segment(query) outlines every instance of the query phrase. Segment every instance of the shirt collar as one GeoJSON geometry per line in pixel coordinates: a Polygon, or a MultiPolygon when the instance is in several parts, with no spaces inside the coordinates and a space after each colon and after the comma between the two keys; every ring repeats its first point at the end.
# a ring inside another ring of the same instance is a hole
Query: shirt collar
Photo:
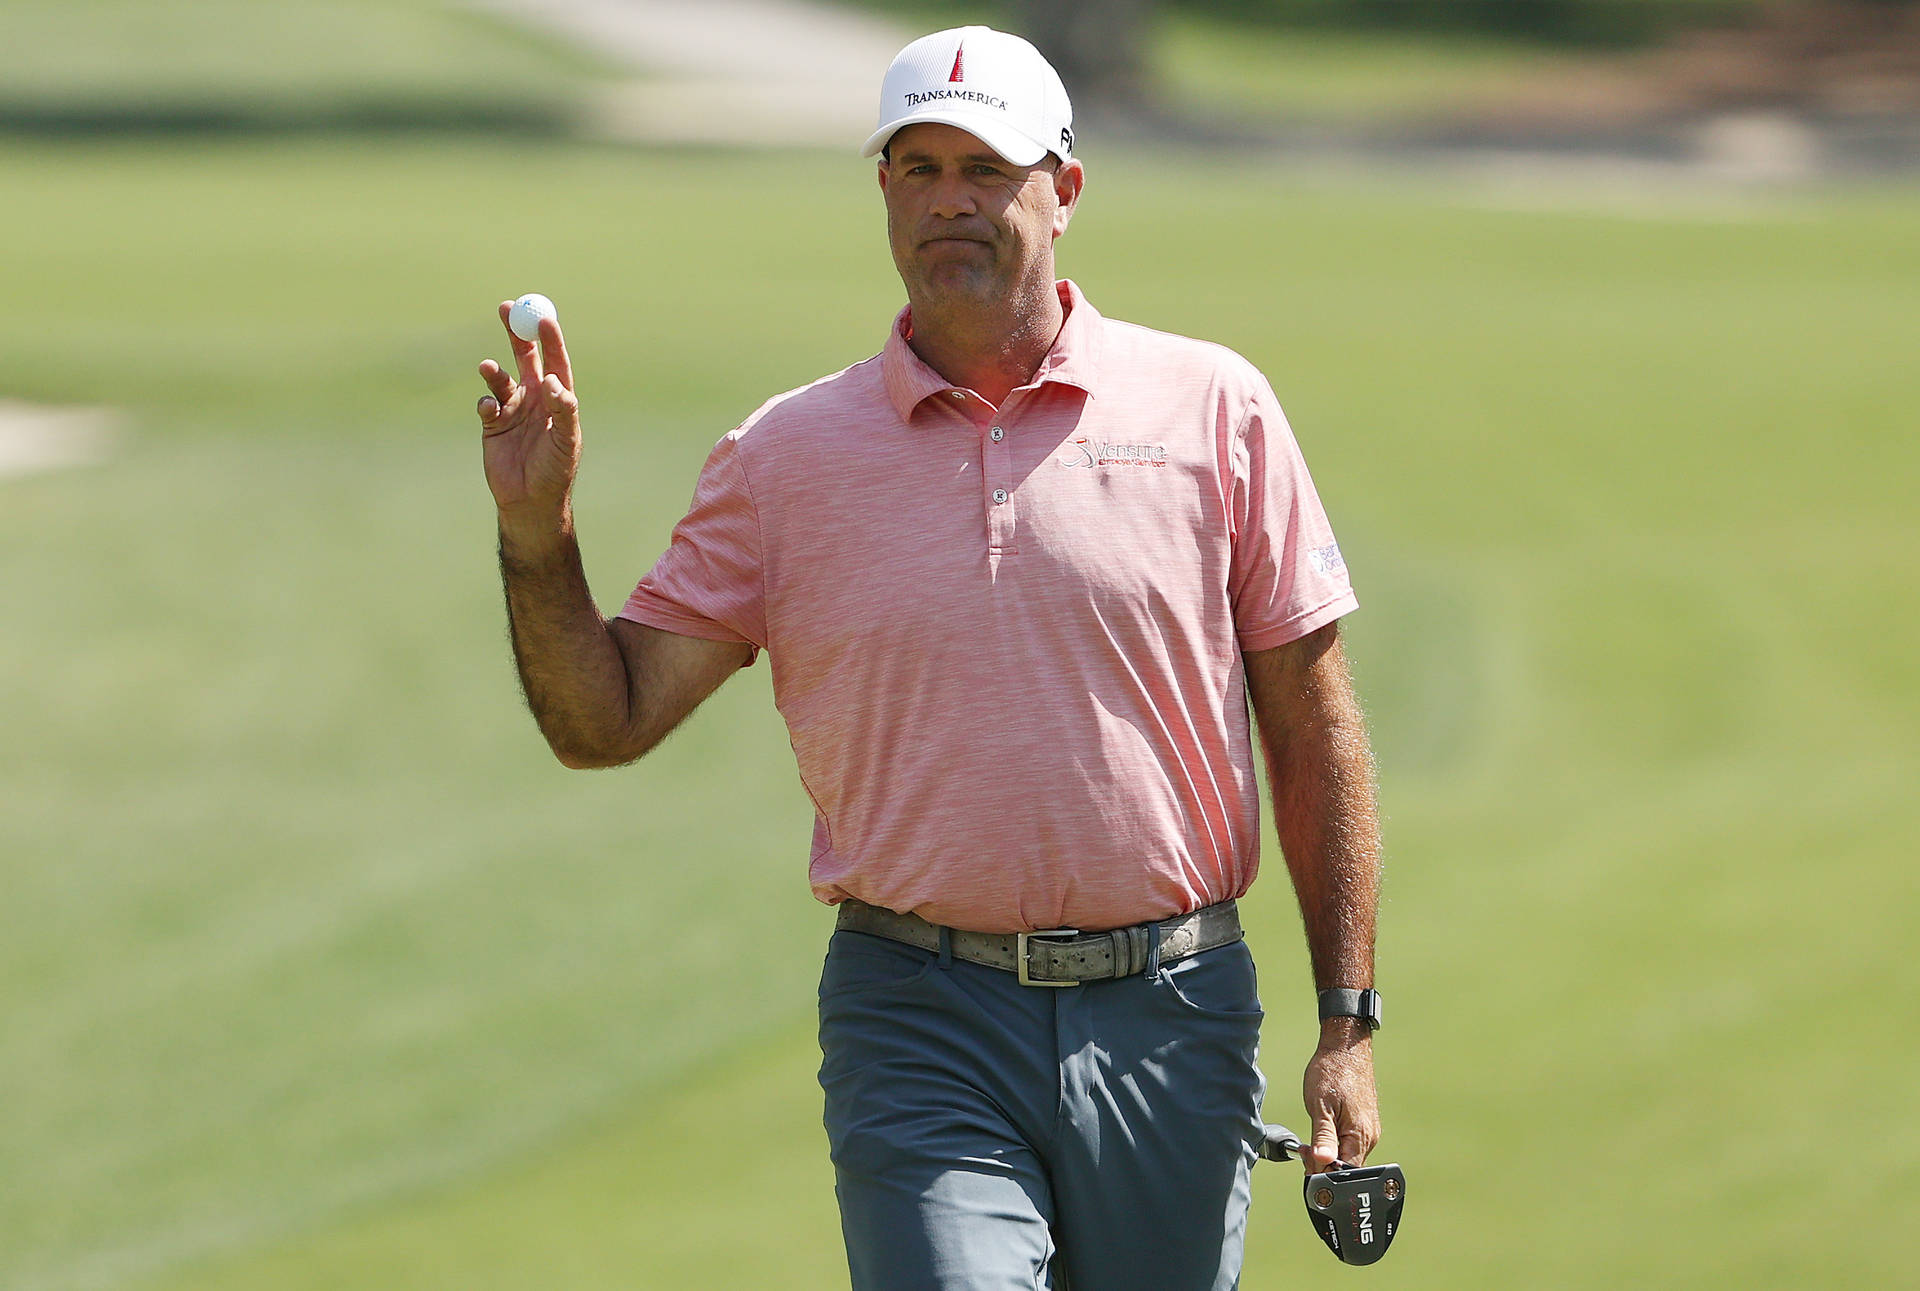
{"type": "MultiPolygon", "coordinates": [[[[1055,284],[1067,316],[1060,333],[1028,384],[1035,386],[1051,382],[1073,386],[1093,396],[1102,319],[1075,283],[1065,278],[1055,284]]],[[[951,393],[957,388],[922,361],[907,341],[911,326],[911,306],[897,314],[882,353],[884,380],[888,396],[904,422],[910,421],[914,411],[928,398],[951,393]]]]}

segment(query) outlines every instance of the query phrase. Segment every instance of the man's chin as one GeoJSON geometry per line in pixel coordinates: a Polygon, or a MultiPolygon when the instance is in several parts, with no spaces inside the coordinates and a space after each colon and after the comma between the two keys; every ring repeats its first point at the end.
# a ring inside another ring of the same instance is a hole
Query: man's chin
{"type": "Polygon", "coordinates": [[[923,286],[931,298],[954,303],[984,304],[1003,294],[1002,287],[991,275],[978,266],[949,263],[931,266],[920,275],[923,286]]]}

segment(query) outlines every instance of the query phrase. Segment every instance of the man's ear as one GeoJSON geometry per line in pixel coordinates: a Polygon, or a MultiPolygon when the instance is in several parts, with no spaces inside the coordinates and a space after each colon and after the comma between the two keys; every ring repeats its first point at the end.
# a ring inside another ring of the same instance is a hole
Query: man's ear
{"type": "Polygon", "coordinates": [[[887,191],[889,176],[889,163],[887,158],[883,156],[876,162],[878,185],[883,194],[887,191]]]}
{"type": "Polygon", "coordinates": [[[1061,162],[1052,174],[1056,198],[1056,210],[1053,220],[1053,237],[1057,238],[1065,232],[1084,188],[1085,172],[1083,163],[1076,159],[1061,162]]]}

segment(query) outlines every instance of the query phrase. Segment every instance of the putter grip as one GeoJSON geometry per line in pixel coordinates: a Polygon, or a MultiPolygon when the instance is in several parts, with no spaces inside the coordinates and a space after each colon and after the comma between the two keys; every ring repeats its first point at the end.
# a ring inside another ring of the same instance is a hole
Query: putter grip
{"type": "Polygon", "coordinates": [[[1283,1125],[1265,1125],[1263,1132],[1263,1139],[1258,1153],[1262,1159],[1280,1162],[1292,1160],[1300,1153],[1302,1143],[1298,1136],[1283,1125]]]}

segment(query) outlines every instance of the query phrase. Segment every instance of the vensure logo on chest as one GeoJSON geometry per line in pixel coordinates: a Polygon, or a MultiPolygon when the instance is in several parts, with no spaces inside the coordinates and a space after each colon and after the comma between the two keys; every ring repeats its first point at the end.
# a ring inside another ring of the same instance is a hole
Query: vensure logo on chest
{"type": "Polygon", "coordinates": [[[1165,444],[1103,442],[1078,437],[1066,445],[1066,450],[1056,460],[1062,466],[1072,468],[1091,468],[1099,466],[1165,467],[1170,457],[1165,444]]]}

